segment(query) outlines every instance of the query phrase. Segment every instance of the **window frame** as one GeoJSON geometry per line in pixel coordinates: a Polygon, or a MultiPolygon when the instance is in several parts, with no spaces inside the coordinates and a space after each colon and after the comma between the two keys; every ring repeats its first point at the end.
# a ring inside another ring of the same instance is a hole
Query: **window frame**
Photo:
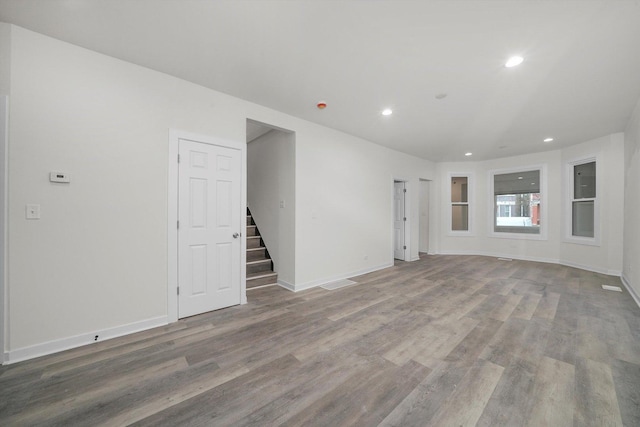
{"type": "Polygon", "coordinates": [[[534,165],[522,166],[500,169],[496,169],[488,171],[488,186],[489,190],[488,211],[488,237],[497,238],[528,240],[547,240],[547,233],[549,217],[548,215],[547,176],[547,164],[536,164],[534,165]],[[527,233],[500,231],[495,231],[495,214],[496,212],[494,184],[496,175],[535,171],[539,170],[540,184],[540,217],[541,221],[539,233],[527,233]]]}
{"type": "Polygon", "coordinates": [[[472,184],[474,181],[473,173],[469,172],[463,172],[457,173],[449,172],[447,182],[447,191],[446,189],[448,203],[447,208],[448,236],[474,236],[473,218],[473,214],[475,202],[474,196],[475,192],[473,191],[472,184]],[[452,230],[452,214],[454,205],[463,205],[465,202],[452,202],[451,199],[452,194],[451,190],[452,178],[467,178],[467,200],[466,204],[468,208],[467,214],[468,218],[468,230],[452,230]]]}
{"type": "Polygon", "coordinates": [[[599,155],[595,154],[569,160],[565,164],[565,183],[566,181],[564,201],[565,200],[564,242],[590,246],[601,246],[601,234],[600,205],[599,200],[602,194],[601,189],[601,163],[599,155]],[[578,201],[590,201],[592,199],[594,203],[594,237],[576,236],[573,235],[573,202],[578,201]],[[574,199],[574,183],[575,182],[574,171],[575,166],[577,166],[595,161],[596,179],[595,198],[574,199]]]}

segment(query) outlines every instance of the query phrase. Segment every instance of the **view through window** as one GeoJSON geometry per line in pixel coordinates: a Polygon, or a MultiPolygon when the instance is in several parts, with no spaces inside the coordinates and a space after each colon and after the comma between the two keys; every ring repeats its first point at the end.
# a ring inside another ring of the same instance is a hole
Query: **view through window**
{"type": "Polygon", "coordinates": [[[493,175],[494,185],[494,232],[540,234],[541,217],[540,170],[525,171],[493,175]]]}

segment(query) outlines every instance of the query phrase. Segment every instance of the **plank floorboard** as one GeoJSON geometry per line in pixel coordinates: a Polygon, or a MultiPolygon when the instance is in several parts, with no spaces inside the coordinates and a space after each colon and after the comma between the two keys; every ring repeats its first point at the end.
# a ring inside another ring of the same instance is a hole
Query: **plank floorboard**
{"type": "Polygon", "coordinates": [[[602,291],[601,284],[621,286],[619,278],[557,265],[474,256],[424,256],[411,263],[396,261],[392,267],[351,278],[358,284],[331,291],[319,288],[293,293],[276,286],[249,290],[247,304],[185,318],[173,324],[0,368],[0,425],[123,426],[231,425],[236,426],[314,425],[349,426],[556,426],[640,425],[640,310],[628,293],[602,291]]]}

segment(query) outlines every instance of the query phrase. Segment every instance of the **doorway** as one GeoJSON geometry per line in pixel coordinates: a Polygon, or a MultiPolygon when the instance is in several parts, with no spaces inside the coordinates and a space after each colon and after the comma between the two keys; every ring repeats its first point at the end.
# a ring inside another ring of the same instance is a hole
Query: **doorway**
{"type": "Polygon", "coordinates": [[[419,183],[420,187],[419,216],[419,253],[423,253],[425,254],[429,252],[429,217],[429,209],[430,185],[430,181],[425,179],[420,179],[419,183]]]}
{"type": "Polygon", "coordinates": [[[406,232],[406,185],[404,181],[394,181],[393,211],[394,215],[393,221],[394,227],[394,258],[402,261],[406,260],[406,249],[407,249],[405,236],[406,232]]]}
{"type": "Polygon", "coordinates": [[[245,208],[243,188],[243,167],[245,152],[242,145],[216,138],[194,135],[172,130],[170,138],[169,199],[169,251],[168,322],[178,319],[246,302],[244,283],[245,277],[244,271],[245,259],[242,255],[246,244],[242,228],[243,220],[242,212],[245,208]]]}
{"type": "Polygon", "coordinates": [[[6,292],[5,287],[6,267],[5,263],[6,257],[6,222],[7,218],[6,214],[7,168],[8,126],[8,97],[5,95],[0,95],[0,199],[1,203],[0,212],[0,365],[5,362],[6,339],[5,330],[9,327],[6,318],[7,315],[5,295],[6,292]]]}

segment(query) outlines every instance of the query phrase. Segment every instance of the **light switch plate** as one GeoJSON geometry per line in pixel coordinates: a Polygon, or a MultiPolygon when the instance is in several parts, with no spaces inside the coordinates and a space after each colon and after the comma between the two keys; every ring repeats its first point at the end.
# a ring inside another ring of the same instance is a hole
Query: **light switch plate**
{"type": "Polygon", "coordinates": [[[27,204],[26,207],[26,219],[40,219],[40,205],[38,204],[27,204]]]}

